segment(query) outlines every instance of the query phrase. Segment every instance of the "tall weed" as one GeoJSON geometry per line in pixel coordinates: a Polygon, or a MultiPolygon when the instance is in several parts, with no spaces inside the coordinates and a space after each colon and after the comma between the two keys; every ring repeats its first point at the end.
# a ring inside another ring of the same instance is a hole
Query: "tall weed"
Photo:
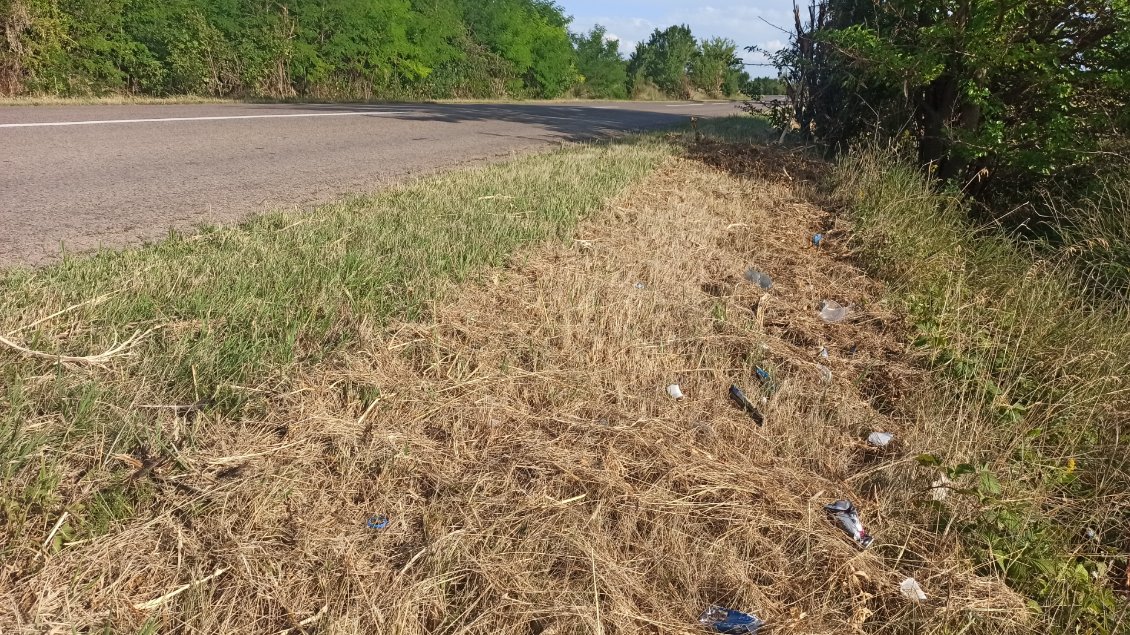
{"type": "Polygon", "coordinates": [[[1126,605],[1116,597],[1126,590],[1126,556],[1130,543],[1124,529],[1130,517],[1130,477],[1127,472],[1128,360],[1130,356],[1130,310],[1119,292],[1126,281],[1128,200],[1126,185],[1114,186],[1094,200],[1054,203],[1062,218],[1084,219],[1059,231],[1069,239],[1059,246],[1027,241],[991,225],[975,226],[960,193],[936,189],[929,179],[896,152],[872,147],[858,150],[841,160],[834,172],[835,197],[851,210],[854,252],[872,273],[886,280],[914,319],[917,346],[934,371],[933,406],[966,420],[950,447],[919,458],[954,477],[977,473],[973,486],[957,488],[972,502],[948,524],[962,532],[985,572],[999,575],[1036,602],[1049,625],[1084,629],[1080,632],[1112,633],[1125,626],[1126,605]],[[1108,300],[1095,303],[1096,290],[1108,300]]]}

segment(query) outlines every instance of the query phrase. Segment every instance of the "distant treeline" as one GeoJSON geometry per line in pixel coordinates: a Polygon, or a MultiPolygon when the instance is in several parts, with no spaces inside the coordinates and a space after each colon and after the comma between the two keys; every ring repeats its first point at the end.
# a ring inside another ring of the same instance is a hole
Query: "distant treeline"
{"type": "Polygon", "coordinates": [[[618,46],[600,26],[587,34],[570,34],[568,16],[552,0],[0,0],[0,95],[42,94],[73,96],[114,94],[335,99],[405,98],[551,98],[569,94],[596,98],[722,96],[767,93],[745,73],[734,42],[718,38],[698,41],[684,25],[657,31],[624,61],[618,46]]]}

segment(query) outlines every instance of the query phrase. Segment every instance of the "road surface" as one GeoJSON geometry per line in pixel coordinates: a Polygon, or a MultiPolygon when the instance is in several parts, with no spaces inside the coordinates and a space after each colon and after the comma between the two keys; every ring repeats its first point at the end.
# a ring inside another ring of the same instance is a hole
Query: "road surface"
{"type": "Polygon", "coordinates": [[[62,253],[139,243],[165,235],[171,228],[190,229],[204,223],[232,223],[261,210],[308,205],[374,189],[407,176],[500,157],[556,143],[681,123],[690,115],[709,116],[735,114],[735,106],[725,103],[664,103],[586,102],[538,104],[344,105],[236,104],[209,105],[0,107],[0,266],[50,263],[62,253]]]}

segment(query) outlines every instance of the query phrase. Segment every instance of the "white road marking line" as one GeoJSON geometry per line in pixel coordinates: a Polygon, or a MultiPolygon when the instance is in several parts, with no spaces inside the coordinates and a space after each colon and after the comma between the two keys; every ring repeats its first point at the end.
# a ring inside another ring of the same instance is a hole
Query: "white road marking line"
{"type": "Polygon", "coordinates": [[[12,123],[0,124],[0,128],[49,127],[112,124],[173,122],[202,121],[236,120],[257,119],[330,117],[341,116],[387,116],[411,114],[406,111],[374,111],[372,112],[347,112],[305,113],[254,115],[152,118],[107,120],[18,123],[12,123]]]}

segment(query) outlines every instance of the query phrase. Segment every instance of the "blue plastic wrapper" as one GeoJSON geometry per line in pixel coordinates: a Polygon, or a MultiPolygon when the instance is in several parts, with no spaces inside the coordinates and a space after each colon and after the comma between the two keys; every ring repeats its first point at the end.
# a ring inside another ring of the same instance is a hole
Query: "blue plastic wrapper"
{"type": "Polygon", "coordinates": [[[702,615],[699,619],[700,624],[714,632],[733,635],[749,635],[757,633],[760,628],[764,626],[764,622],[752,615],[735,610],[711,605],[702,615]]]}
{"type": "Polygon", "coordinates": [[[812,242],[815,247],[819,247],[823,241],[824,237],[822,233],[817,233],[812,237],[812,242]]]}

